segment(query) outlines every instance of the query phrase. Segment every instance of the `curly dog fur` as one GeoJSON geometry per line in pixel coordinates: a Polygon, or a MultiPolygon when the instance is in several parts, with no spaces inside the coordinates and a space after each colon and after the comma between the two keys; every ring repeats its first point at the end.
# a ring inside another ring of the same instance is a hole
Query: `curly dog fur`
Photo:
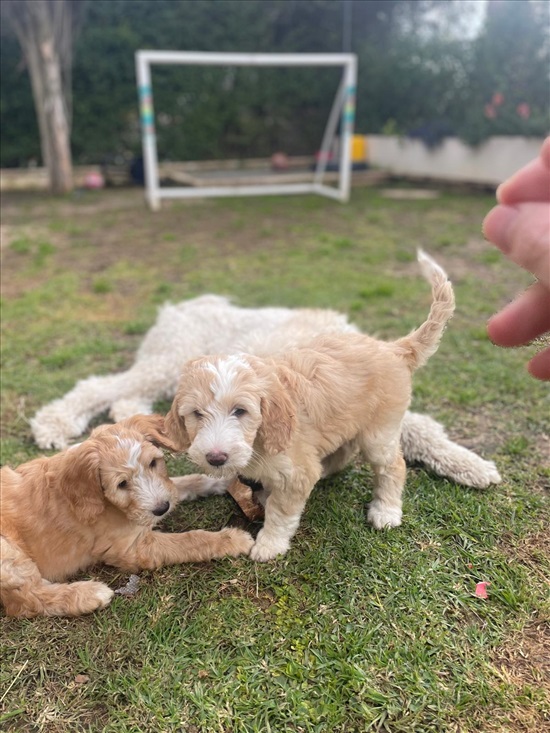
{"type": "Polygon", "coordinates": [[[166,430],[181,451],[186,449],[191,460],[211,475],[229,477],[238,474],[263,484],[265,504],[265,521],[250,556],[262,562],[286,551],[299,523],[308,496],[320,478],[343,468],[358,450],[374,469],[375,487],[367,518],[376,529],[401,524],[401,496],[407,471],[400,446],[401,424],[412,396],[412,374],[436,352],[444,329],[454,310],[454,291],[444,271],[430,257],[419,251],[419,260],[424,274],[432,286],[432,303],[428,319],[409,335],[389,343],[356,333],[325,335],[313,339],[308,346],[263,359],[249,354],[207,357],[193,361],[184,367],[173,406],[166,420],[166,430]]]}
{"type": "Polygon", "coordinates": [[[250,535],[235,528],[212,532],[197,530],[179,534],[154,533],[153,528],[179,501],[225,490],[227,483],[196,475],[169,480],[160,447],[175,449],[164,432],[164,419],[159,416],[136,416],[120,423],[97,428],[86,441],[52,457],[37,458],[14,469],[1,468],[0,569],[0,597],[8,615],[29,617],[39,615],[77,616],[107,606],[114,593],[105,583],[90,581],[67,583],[62,581],[96,563],[105,563],[133,572],[169,564],[207,560],[230,554],[248,553],[253,543],[250,535]]]}
{"type": "MultiPolygon", "coordinates": [[[[205,355],[246,352],[261,356],[282,352],[308,344],[315,336],[327,333],[356,333],[357,329],[342,314],[325,309],[245,308],[236,306],[222,296],[205,295],[174,305],[165,305],[159,312],[156,322],[143,339],[133,365],[125,372],[103,376],[93,376],[81,381],[63,397],[48,404],[39,410],[31,421],[32,434],[40,447],[62,449],[85,431],[90,421],[105,410],[110,410],[110,416],[117,421],[138,413],[151,413],[156,400],[174,397],[182,365],[189,360],[205,355]]],[[[483,488],[501,480],[495,464],[460,446],[448,438],[442,426],[429,416],[407,412],[402,424],[402,443],[405,459],[410,462],[420,461],[437,473],[464,485],[483,488]]]]}

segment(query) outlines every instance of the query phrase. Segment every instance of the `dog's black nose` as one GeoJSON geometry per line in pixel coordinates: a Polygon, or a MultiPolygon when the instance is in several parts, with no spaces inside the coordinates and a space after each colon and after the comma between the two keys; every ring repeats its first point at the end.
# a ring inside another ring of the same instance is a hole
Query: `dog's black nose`
{"type": "Polygon", "coordinates": [[[213,451],[206,454],[206,458],[209,464],[213,466],[220,466],[224,465],[228,458],[228,456],[226,453],[219,451],[213,451]]]}
{"type": "Polygon", "coordinates": [[[151,512],[156,516],[163,516],[168,511],[170,507],[170,503],[167,501],[166,502],[160,505],[154,510],[151,512]]]}

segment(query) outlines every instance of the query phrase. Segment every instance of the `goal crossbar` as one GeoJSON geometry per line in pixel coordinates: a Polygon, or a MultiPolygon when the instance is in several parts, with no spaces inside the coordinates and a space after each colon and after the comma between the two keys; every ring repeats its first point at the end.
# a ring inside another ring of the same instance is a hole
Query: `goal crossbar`
{"type": "Polygon", "coordinates": [[[161,198],[194,198],[212,196],[245,196],[252,195],[317,193],[344,202],[349,200],[351,184],[351,141],[354,126],[357,61],[355,54],[273,54],[149,51],[136,51],[136,72],[139,95],[146,194],[147,201],[153,210],[159,210],[161,198]],[[311,182],[288,184],[281,183],[250,186],[210,186],[198,188],[186,187],[160,187],[157,146],[155,129],[151,69],[152,64],[160,65],[247,66],[282,67],[342,67],[342,76],[325,129],[316,165],[311,182]],[[323,184],[330,148],[340,120],[339,180],[337,188],[323,184]]]}

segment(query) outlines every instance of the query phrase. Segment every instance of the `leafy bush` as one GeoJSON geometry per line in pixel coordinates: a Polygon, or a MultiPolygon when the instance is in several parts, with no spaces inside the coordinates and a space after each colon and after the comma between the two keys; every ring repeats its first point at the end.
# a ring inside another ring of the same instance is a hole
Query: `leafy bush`
{"type": "MultiPolygon", "coordinates": [[[[351,18],[351,49],[358,54],[357,130],[362,133],[391,132],[418,136],[432,146],[451,133],[475,144],[493,134],[545,135],[548,128],[549,5],[543,0],[526,0],[489,3],[485,25],[474,40],[466,36],[468,6],[462,2],[434,0],[377,0],[347,3],[342,0],[313,0],[294,2],[279,0],[203,0],[194,3],[187,0],[96,0],[87,3],[86,21],[76,42],[73,76],[74,113],[72,143],[75,163],[100,162],[104,157],[121,152],[138,154],[141,147],[134,56],[137,49],[273,52],[341,52],[345,26],[351,18]]],[[[157,132],[160,158],[178,160],[267,156],[280,149],[291,154],[311,154],[318,149],[339,75],[335,69],[288,69],[153,67],[153,81],[157,132]]],[[[0,107],[3,141],[0,163],[4,166],[24,165],[39,158],[39,140],[29,81],[14,37],[4,28],[0,60],[3,80],[0,107]]]]}

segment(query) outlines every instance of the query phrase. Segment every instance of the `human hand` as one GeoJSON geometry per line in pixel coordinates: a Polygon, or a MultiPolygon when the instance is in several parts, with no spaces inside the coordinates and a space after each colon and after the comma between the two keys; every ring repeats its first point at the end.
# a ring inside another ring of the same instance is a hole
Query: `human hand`
{"type": "MultiPolygon", "coordinates": [[[[524,345],[550,331],[550,136],[543,144],[539,157],[519,170],[500,186],[496,192],[498,205],[491,210],[483,222],[483,231],[486,238],[493,243],[513,262],[532,273],[538,279],[529,288],[488,321],[488,335],[495,344],[508,347],[524,345]]],[[[539,379],[550,380],[550,347],[546,347],[530,360],[528,367],[530,374],[539,379]]]]}

